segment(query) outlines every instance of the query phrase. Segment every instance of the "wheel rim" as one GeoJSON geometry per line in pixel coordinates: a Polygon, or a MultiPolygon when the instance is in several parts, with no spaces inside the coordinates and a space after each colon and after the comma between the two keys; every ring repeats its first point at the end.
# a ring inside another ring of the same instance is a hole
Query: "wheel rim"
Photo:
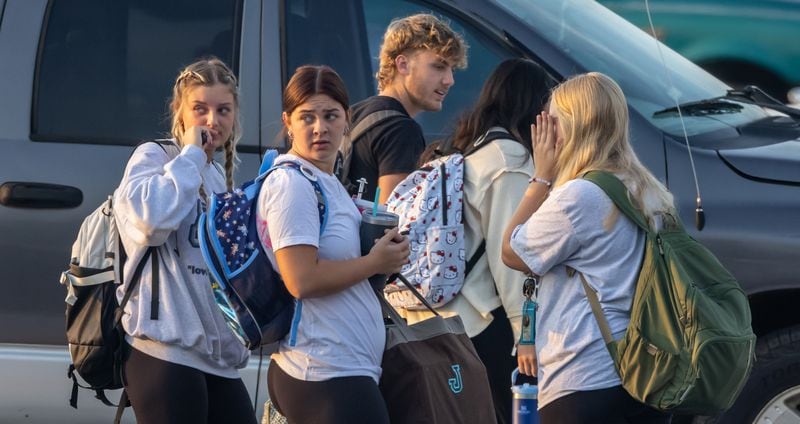
{"type": "Polygon", "coordinates": [[[795,386],[777,395],[770,400],[759,413],[754,421],[755,424],[800,424],[800,386],[795,386]]]}

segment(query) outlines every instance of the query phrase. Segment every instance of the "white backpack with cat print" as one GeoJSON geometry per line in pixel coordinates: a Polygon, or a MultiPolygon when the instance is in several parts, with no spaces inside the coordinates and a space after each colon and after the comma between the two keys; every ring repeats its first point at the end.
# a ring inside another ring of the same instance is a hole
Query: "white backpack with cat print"
{"type": "MultiPolygon", "coordinates": [[[[431,161],[412,173],[394,189],[387,201],[387,210],[398,215],[400,232],[408,232],[411,245],[410,262],[402,268],[401,273],[434,307],[438,307],[453,299],[459,292],[464,283],[465,265],[463,210],[463,156],[457,152],[431,161]]],[[[404,283],[396,280],[386,285],[384,292],[387,299],[395,308],[416,309],[425,309],[421,302],[406,289],[404,283]]]]}
{"type": "MultiPolygon", "coordinates": [[[[464,194],[463,189],[465,156],[457,152],[430,161],[406,177],[391,193],[386,203],[388,211],[399,215],[399,230],[409,235],[411,246],[409,262],[401,269],[401,273],[433,307],[439,307],[452,300],[462,289],[466,276],[485,251],[485,239],[467,262],[465,253],[463,216],[464,194]]],[[[393,307],[411,310],[423,310],[427,309],[406,287],[403,282],[396,280],[388,282],[384,290],[384,295],[393,307]]],[[[510,134],[504,131],[491,131],[476,141],[467,155],[471,154],[495,139],[510,138],[510,134]]]]}

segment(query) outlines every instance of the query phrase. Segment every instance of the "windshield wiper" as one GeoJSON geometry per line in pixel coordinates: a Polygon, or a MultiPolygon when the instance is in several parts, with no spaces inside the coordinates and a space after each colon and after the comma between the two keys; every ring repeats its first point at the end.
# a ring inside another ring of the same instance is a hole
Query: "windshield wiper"
{"type": "MultiPolygon", "coordinates": [[[[749,85],[740,90],[728,90],[726,95],[714,98],[680,104],[680,110],[683,115],[690,116],[704,116],[737,113],[743,109],[742,103],[768,108],[783,113],[796,119],[800,119],[800,110],[786,105],[780,101],[772,97],[756,86],[749,85]]],[[[667,116],[677,116],[678,112],[678,107],[670,107],[653,113],[653,117],[656,118],[667,116]]]]}
{"type": "Polygon", "coordinates": [[[732,99],[746,103],[768,108],[778,111],[795,118],[800,118],[800,109],[789,106],[771,96],[755,85],[749,85],[739,90],[728,90],[727,94],[724,98],[732,99]]]}
{"type": "MultiPolygon", "coordinates": [[[[742,105],[729,101],[724,100],[727,96],[709,99],[698,101],[684,103],[679,106],[682,114],[688,116],[700,116],[715,115],[737,113],[743,109],[742,105]]],[[[678,116],[678,106],[664,109],[653,113],[654,118],[666,116],[678,116]]]]}

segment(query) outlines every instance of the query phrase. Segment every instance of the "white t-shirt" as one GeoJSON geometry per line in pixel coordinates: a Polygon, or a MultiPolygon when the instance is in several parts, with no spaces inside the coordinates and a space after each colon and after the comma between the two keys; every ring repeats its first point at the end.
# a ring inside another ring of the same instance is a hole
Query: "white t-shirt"
{"type": "MultiPolygon", "coordinates": [[[[322,381],[337,377],[354,376],[370,376],[378,383],[381,371],[380,365],[385,345],[385,332],[380,305],[367,279],[342,291],[328,296],[297,300],[295,314],[290,332],[279,344],[279,350],[271,357],[289,376],[306,381],[322,381]]],[[[312,185],[303,175],[292,169],[277,169],[266,178],[258,200],[259,229],[262,242],[274,267],[278,270],[273,251],[296,245],[309,245],[317,247],[319,258],[329,260],[345,260],[360,257],[359,229],[361,218],[351,198],[336,177],[321,171],[312,164],[288,153],[275,159],[275,163],[290,160],[299,162],[317,178],[327,199],[327,223],[321,235],[317,198],[312,185]]]]}
{"type": "Polygon", "coordinates": [[[615,207],[612,202],[598,186],[591,182],[579,179],[570,181],[552,191],[547,199],[528,221],[516,228],[511,239],[511,247],[533,273],[541,276],[536,319],[536,347],[538,363],[539,408],[569,393],[607,388],[621,384],[582,285],[579,273],[568,276],[566,266],[584,274],[590,286],[596,291],[604,314],[615,338],[622,337],[630,319],[631,304],[644,250],[645,235],[615,207]]]}

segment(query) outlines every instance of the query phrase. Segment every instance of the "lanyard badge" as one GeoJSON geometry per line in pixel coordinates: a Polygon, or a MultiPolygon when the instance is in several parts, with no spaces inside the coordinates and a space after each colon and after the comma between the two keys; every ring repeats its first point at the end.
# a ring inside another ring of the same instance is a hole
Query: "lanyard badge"
{"type": "Polygon", "coordinates": [[[530,345],[535,344],[535,326],[536,310],[538,306],[537,302],[531,299],[538,289],[538,277],[528,277],[523,284],[523,293],[526,299],[523,304],[522,311],[522,329],[519,344],[522,345],[530,345]]]}

